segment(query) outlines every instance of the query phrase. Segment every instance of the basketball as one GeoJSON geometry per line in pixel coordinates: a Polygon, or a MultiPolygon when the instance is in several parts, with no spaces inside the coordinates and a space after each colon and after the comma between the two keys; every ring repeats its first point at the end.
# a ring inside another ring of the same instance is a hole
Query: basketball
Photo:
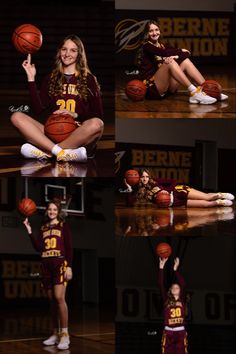
{"type": "Polygon", "coordinates": [[[38,28],[31,24],[23,24],[15,29],[13,34],[12,39],[13,44],[17,51],[18,51],[23,54],[32,54],[38,51],[40,48],[42,44],[43,39],[41,31],[38,28]]]}
{"type": "Polygon", "coordinates": [[[77,127],[77,125],[72,116],[68,114],[52,114],[47,120],[45,124],[44,129],[45,135],[49,137],[53,142],[58,143],[66,139],[77,127]]]}
{"type": "Polygon", "coordinates": [[[222,89],[221,85],[216,81],[214,80],[206,80],[202,85],[202,90],[208,95],[219,100],[221,95],[222,89]]]}
{"type": "Polygon", "coordinates": [[[130,170],[132,169],[125,171],[125,178],[127,183],[131,186],[133,186],[139,183],[140,177],[138,171],[134,170],[130,170]]]}
{"type": "Polygon", "coordinates": [[[160,207],[165,208],[170,206],[171,199],[170,196],[169,192],[165,191],[166,190],[163,190],[159,191],[156,195],[156,203],[158,207],[160,207]]]}
{"type": "Polygon", "coordinates": [[[164,243],[159,243],[156,247],[156,254],[161,258],[167,258],[171,255],[172,251],[172,250],[171,246],[167,243],[166,243],[162,242],[164,243]]]}
{"type": "Polygon", "coordinates": [[[34,201],[28,198],[23,198],[25,199],[20,200],[18,206],[18,208],[21,213],[22,214],[28,217],[35,213],[35,212],[37,209],[36,205],[34,201]]]}
{"type": "Polygon", "coordinates": [[[130,80],[126,86],[126,90],[125,90],[127,97],[136,102],[138,101],[142,101],[145,97],[147,89],[145,85],[142,81],[138,80],[130,80]]]}

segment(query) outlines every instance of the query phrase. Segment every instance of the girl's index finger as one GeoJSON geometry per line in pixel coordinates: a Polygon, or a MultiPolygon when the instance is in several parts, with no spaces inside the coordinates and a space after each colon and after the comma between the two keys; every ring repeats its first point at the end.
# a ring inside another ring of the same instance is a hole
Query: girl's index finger
{"type": "Polygon", "coordinates": [[[29,64],[31,64],[31,56],[30,52],[27,56],[28,65],[29,64]]]}

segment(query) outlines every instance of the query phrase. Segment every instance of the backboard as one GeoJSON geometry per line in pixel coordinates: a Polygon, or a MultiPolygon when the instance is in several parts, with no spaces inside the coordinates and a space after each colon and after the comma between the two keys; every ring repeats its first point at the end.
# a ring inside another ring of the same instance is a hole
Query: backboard
{"type": "Polygon", "coordinates": [[[35,201],[38,210],[45,210],[46,204],[55,197],[61,200],[62,208],[65,213],[69,215],[75,215],[80,216],[84,215],[84,182],[83,178],[53,178],[33,178],[25,177],[24,184],[24,193],[23,197],[27,197],[32,199],[35,201]]]}

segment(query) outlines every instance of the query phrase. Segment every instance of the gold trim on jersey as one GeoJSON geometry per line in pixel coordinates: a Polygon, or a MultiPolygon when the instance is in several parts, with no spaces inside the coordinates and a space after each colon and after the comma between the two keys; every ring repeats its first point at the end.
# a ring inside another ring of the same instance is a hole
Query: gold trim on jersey
{"type": "Polygon", "coordinates": [[[177,192],[182,192],[189,193],[191,189],[188,185],[177,185],[176,184],[175,189],[177,192]]]}

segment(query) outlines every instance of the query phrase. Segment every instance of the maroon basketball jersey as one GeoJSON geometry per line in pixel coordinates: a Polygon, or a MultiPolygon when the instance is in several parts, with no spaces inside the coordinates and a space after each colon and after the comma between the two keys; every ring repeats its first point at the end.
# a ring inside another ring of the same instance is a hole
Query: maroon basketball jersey
{"type": "Polygon", "coordinates": [[[72,244],[70,228],[67,223],[62,222],[58,222],[60,223],[54,225],[46,224],[41,227],[40,233],[38,237],[34,237],[34,235],[30,235],[33,245],[36,250],[41,253],[42,258],[58,257],[65,258],[69,266],[71,266],[72,260],[72,244]]]}
{"type": "Polygon", "coordinates": [[[183,326],[185,323],[184,319],[185,317],[185,312],[183,304],[181,302],[177,302],[177,303],[172,305],[172,304],[168,306],[165,306],[164,311],[164,323],[166,326],[173,327],[183,326]]]}
{"type": "Polygon", "coordinates": [[[88,74],[87,79],[87,87],[88,95],[86,100],[81,98],[78,91],[76,87],[79,78],[74,75],[65,75],[64,80],[63,90],[62,94],[56,96],[50,97],[49,94],[49,83],[50,75],[46,76],[42,83],[41,88],[39,93],[38,91],[35,82],[29,82],[29,87],[33,109],[36,114],[40,114],[46,108],[50,107],[51,113],[59,109],[66,109],[72,113],[76,112],[78,115],[78,120],[82,122],[87,119],[95,117],[102,118],[103,113],[101,97],[100,90],[96,78],[92,74],[88,74]]]}

